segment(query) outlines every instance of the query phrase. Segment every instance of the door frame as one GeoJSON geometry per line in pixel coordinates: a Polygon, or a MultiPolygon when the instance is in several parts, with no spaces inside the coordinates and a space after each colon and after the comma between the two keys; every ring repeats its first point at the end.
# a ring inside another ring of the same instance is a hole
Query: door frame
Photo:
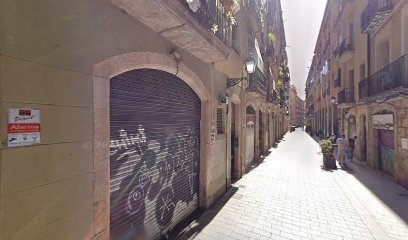
{"type": "Polygon", "coordinates": [[[210,94],[201,80],[193,70],[183,63],[177,63],[174,58],[168,55],[152,52],[132,52],[110,57],[93,65],[93,133],[92,145],[93,151],[93,196],[93,219],[92,236],[109,236],[110,220],[110,158],[109,154],[110,134],[109,109],[110,83],[110,79],[127,71],[144,68],[160,70],[174,74],[189,85],[197,95],[201,101],[200,153],[199,206],[203,208],[209,208],[208,183],[209,176],[210,144],[211,114],[210,94]]]}

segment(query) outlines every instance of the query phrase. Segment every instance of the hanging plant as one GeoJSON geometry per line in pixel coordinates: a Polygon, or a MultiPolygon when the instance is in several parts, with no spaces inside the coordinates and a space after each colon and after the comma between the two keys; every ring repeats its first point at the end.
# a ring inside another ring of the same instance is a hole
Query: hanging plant
{"type": "Polygon", "coordinates": [[[217,24],[213,24],[211,28],[211,31],[215,34],[218,30],[218,25],[217,24]]]}
{"type": "Polygon", "coordinates": [[[225,16],[229,23],[229,26],[232,27],[232,26],[237,24],[236,18],[232,13],[231,11],[227,12],[226,12],[225,16]]]}
{"type": "Polygon", "coordinates": [[[232,5],[235,7],[239,5],[240,4],[240,0],[232,0],[232,5]]]}
{"type": "Polygon", "coordinates": [[[271,32],[269,32],[268,35],[268,44],[271,44],[275,42],[276,40],[276,36],[271,32]]]}

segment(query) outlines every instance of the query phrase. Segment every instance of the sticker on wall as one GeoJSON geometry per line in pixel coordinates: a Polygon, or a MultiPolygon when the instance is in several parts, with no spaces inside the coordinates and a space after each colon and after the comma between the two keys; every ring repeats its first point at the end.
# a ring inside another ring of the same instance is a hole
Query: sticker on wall
{"type": "Polygon", "coordinates": [[[12,108],[9,109],[8,130],[8,147],[13,147],[26,146],[40,143],[40,111],[35,109],[20,109],[12,108]]]}

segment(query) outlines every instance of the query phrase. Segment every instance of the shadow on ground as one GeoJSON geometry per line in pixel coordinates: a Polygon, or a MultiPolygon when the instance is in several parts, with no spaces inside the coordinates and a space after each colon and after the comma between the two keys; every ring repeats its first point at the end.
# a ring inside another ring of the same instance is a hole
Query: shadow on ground
{"type": "MultiPolygon", "coordinates": [[[[181,240],[192,239],[202,231],[213,219],[229,200],[229,199],[234,198],[239,199],[243,197],[239,194],[236,194],[239,188],[245,188],[244,184],[239,186],[240,187],[231,186],[225,194],[221,198],[217,200],[213,207],[207,210],[203,210],[199,209],[195,211],[192,215],[181,222],[173,229],[170,231],[169,235],[165,236],[160,239],[164,240],[166,239],[171,240],[181,240]]],[[[273,147],[271,149],[262,154],[261,155],[258,160],[254,161],[250,166],[245,174],[249,173],[261,165],[264,161],[271,153],[273,151],[273,147]]],[[[237,182],[239,179],[233,181],[233,184],[237,182]]],[[[277,146],[279,143],[275,145],[277,146]]]]}
{"type": "Polygon", "coordinates": [[[205,228],[212,220],[224,206],[229,200],[231,198],[238,198],[243,197],[236,193],[239,189],[236,187],[231,187],[216,203],[214,206],[207,210],[199,210],[195,211],[192,215],[180,223],[173,229],[169,235],[162,238],[162,240],[166,239],[175,240],[184,240],[193,238],[205,228]]]}
{"type": "MultiPolygon", "coordinates": [[[[323,165],[321,166],[322,170],[330,172],[335,172],[340,170],[344,171],[352,176],[361,183],[363,184],[366,189],[370,191],[380,200],[385,204],[406,223],[408,224],[408,190],[395,182],[391,177],[382,172],[378,170],[373,169],[367,166],[365,162],[358,161],[354,161],[347,164],[347,166],[338,167],[337,169],[326,169],[323,165]]],[[[312,138],[317,142],[318,142],[318,139],[312,138]]]]}

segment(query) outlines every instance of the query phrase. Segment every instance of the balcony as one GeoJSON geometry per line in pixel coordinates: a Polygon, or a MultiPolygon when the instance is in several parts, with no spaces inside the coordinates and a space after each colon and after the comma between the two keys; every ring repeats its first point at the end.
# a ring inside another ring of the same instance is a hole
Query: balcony
{"type": "Polygon", "coordinates": [[[393,6],[392,5],[392,1],[390,0],[371,0],[363,12],[361,16],[361,31],[365,33],[372,33],[377,30],[384,20],[392,10],[393,6]]]}
{"type": "Polygon", "coordinates": [[[352,58],[354,51],[353,40],[351,39],[349,43],[346,44],[346,40],[343,40],[339,47],[339,52],[340,62],[343,63],[347,62],[352,58]]]}
{"type": "Polygon", "coordinates": [[[190,7],[186,0],[135,0],[131,1],[125,0],[117,0],[112,2],[128,14],[134,17],[150,28],[154,31],[204,62],[209,63],[227,60],[230,51],[227,45],[227,22],[224,16],[223,8],[218,0],[207,1],[208,5],[203,1],[199,1],[199,6],[194,7],[190,7]],[[214,25],[218,26],[218,30],[214,33],[210,30],[214,25]]]}
{"type": "Polygon", "coordinates": [[[399,91],[408,88],[408,54],[398,59],[382,69],[365,79],[359,82],[359,95],[360,99],[367,100],[367,98],[373,97],[377,98],[382,95],[387,98],[392,97],[399,94],[399,91]]]}
{"type": "Polygon", "coordinates": [[[247,89],[248,92],[255,92],[264,95],[266,94],[266,79],[264,75],[260,70],[258,67],[254,70],[256,71],[252,74],[250,74],[249,81],[249,85],[247,89]]]}
{"type": "Polygon", "coordinates": [[[268,102],[271,103],[276,104],[278,103],[277,92],[273,89],[271,89],[271,91],[268,97],[268,102]]]}
{"type": "Polygon", "coordinates": [[[349,89],[344,89],[339,92],[338,95],[338,107],[341,108],[348,108],[354,106],[355,101],[354,92],[354,88],[347,88],[349,89]]]}

